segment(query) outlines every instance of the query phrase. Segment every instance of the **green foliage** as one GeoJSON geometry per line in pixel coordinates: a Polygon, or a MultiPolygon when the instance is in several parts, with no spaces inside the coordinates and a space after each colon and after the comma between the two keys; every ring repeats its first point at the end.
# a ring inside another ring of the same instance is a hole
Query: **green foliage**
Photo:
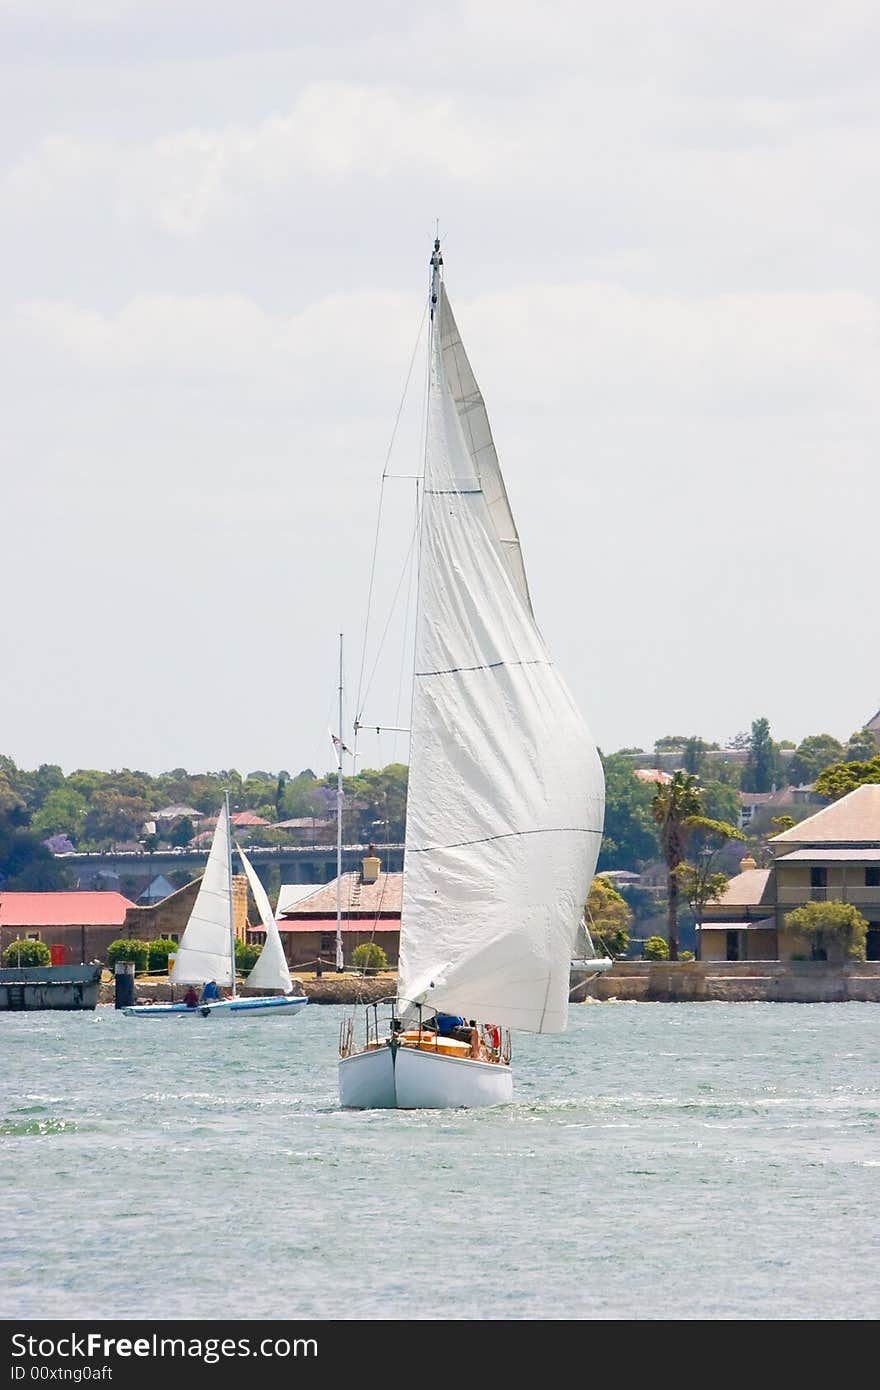
{"type": "Polygon", "coordinates": [[[683,764],[686,772],[695,775],[700,775],[703,769],[707,744],[700,736],[692,736],[686,740],[683,752],[683,764]]]}
{"type": "Polygon", "coordinates": [[[661,936],[655,935],[646,940],[643,947],[643,958],[647,960],[656,961],[664,961],[669,959],[670,953],[669,947],[665,939],[661,936]]]}
{"type": "Polygon", "coordinates": [[[181,847],[187,846],[196,834],[192,820],[185,815],[174,825],[168,836],[168,841],[172,846],[181,847]]]}
{"type": "Polygon", "coordinates": [[[247,973],[252,970],[262,950],[261,945],[236,940],[235,954],[237,970],[241,973],[247,973]]]}
{"type": "Polygon", "coordinates": [[[355,968],[366,971],[378,971],[387,970],[388,964],[386,953],[378,944],[371,942],[365,942],[358,945],[355,949],[352,956],[352,962],[355,968]]]}
{"type": "Polygon", "coordinates": [[[107,949],[107,966],[112,969],[118,961],[134,961],[136,972],[143,972],[147,969],[149,957],[149,943],[136,939],[128,939],[123,938],[112,941],[107,949]]]}
{"type": "Polygon", "coordinates": [[[828,767],[816,778],[814,790],[817,795],[830,800],[838,799],[861,785],[876,783],[880,782],[880,755],[863,762],[859,761],[837,763],[828,767]]]}
{"type": "Polygon", "coordinates": [[[156,973],[167,971],[169,954],[176,954],[179,945],[167,938],[160,937],[149,943],[148,956],[148,964],[150,972],[156,973]]]}
{"type": "Polygon", "coordinates": [[[606,803],[604,833],[599,862],[600,870],[618,868],[637,869],[658,856],[659,848],[651,812],[653,788],[635,777],[632,760],[618,753],[603,758],[606,787],[606,803]]]}
{"type": "Polygon", "coordinates": [[[632,921],[632,913],[624,898],[616,890],[608,879],[602,876],[598,876],[593,879],[586,907],[587,920],[591,937],[597,950],[603,949],[611,956],[621,956],[625,954],[629,941],[629,931],[632,921]]]}
{"type": "Polygon", "coordinates": [[[47,945],[41,941],[33,940],[15,940],[3,952],[3,966],[8,967],[33,967],[50,965],[51,953],[47,945]]]}
{"type": "Polygon", "coordinates": [[[809,902],[785,915],[785,927],[798,936],[808,939],[814,957],[831,944],[837,944],[850,959],[865,960],[868,922],[853,904],[833,900],[809,902]]]}
{"type": "Polygon", "coordinates": [[[679,952],[679,961],[689,961],[694,959],[694,953],[688,950],[683,950],[679,952]]]}
{"type": "Polygon", "coordinates": [[[27,812],[19,801],[6,811],[0,811],[0,890],[19,891],[45,891],[67,887],[70,880],[69,869],[43,845],[39,836],[26,825],[27,812]]]}
{"type": "Polygon", "coordinates": [[[866,727],[853,733],[850,737],[843,752],[843,761],[856,761],[867,762],[880,755],[880,743],[873,731],[866,727]]]}
{"type": "Polygon", "coordinates": [[[738,820],[740,811],[740,798],[737,786],[721,780],[707,780],[702,782],[700,790],[702,812],[707,818],[735,826],[738,820]]]}
{"type": "Polygon", "coordinates": [[[32,815],[31,824],[34,831],[45,837],[58,833],[66,833],[76,845],[82,833],[88,807],[88,803],[85,797],[71,787],[61,786],[50,791],[39,809],[32,815]]]}
{"type": "Polygon", "coordinates": [[[830,734],[820,734],[807,737],[801,741],[788,765],[788,775],[793,785],[814,782],[819,773],[829,766],[842,760],[844,752],[843,745],[830,734]]]}
{"type": "Polygon", "coordinates": [[[769,721],[764,717],[753,720],[749,742],[749,754],[743,771],[742,784],[743,790],[755,792],[769,792],[774,784],[779,784],[781,777],[781,765],[777,747],[770,734],[769,721]]]}

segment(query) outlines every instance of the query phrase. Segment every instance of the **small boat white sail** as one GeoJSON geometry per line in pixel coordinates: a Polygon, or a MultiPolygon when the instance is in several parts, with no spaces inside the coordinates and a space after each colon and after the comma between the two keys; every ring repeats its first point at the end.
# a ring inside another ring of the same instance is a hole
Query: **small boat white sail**
{"type": "Polygon", "coordinates": [[[599,956],[596,951],[595,946],[583,916],[577,933],[571,965],[571,969],[573,973],[594,975],[611,969],[614,963],[609,955],[599,956]]]}
{"type": "Polygon", "coordinates": [[[230,997],[189,1005],[185,1003],[133,1005],[122,1010],[129,1017],[148,1018],[248,1014],[293,1015],[308,1004],[306,996],[292,996],[293,986],[277,927],[265,892],[250,862],[239,846],[238,850],[267,936],[259,957],[245,983],[249,987],[284,990],[284,995],[244,996],[237,994],[235,962],[235,933],[232,893],[231,829],[227,796],[220,811],[203,878],[172,967],[171,980],[174,984],[204,985],[212,981],[218,986],[231,986],[230,997]]]}
{"type": "Polygon", "coordinates": [[[509,1101],[514,1087],[506,1029],[553,1033],[566,1027],[571,959],[601,840],[604,809],[604,776],[595,746],[534,621],[520,546],[483,402],[442,284],[438,241],[432,259],[430,342],[431,360],[423,498],[397,1008],[387,1038],[368,1031],[366,1047],[355,1051],[352,1028],[343,1028],[339,1077],[341,1103],[355,1108],[483,1105],[509,1101]],[[477,1024],[446,1033],[442,1014],[477,1024]]]}

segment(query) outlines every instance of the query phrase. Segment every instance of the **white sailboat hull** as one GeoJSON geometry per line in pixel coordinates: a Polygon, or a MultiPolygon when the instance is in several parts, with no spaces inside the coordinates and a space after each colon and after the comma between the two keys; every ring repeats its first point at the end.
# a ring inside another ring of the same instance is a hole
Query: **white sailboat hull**
{"type": "Polygon", "coordinates": [[[395,1108],[402,1109],[473,1108],[510,1103],[513,1096],[513,1075],[508,1065],[456,1058],[414,1048],[384,1046],[340,1059],[339,1066],[339,1090],[342,1107],[359,1109],[395,1108]]]}
{"type": "Polygon", "coordinates": [[[266,996],[268,997],[239,998],[201,1004],[191,1007],[184,1003],[128,1006],[121,1011],[127,1016],[141,1018],[196,1017],[243,1015],[257,1014],[262,1017],[272,1017],[293,1016],[308,1004],[307,997],[289,996],[266,996]]]}

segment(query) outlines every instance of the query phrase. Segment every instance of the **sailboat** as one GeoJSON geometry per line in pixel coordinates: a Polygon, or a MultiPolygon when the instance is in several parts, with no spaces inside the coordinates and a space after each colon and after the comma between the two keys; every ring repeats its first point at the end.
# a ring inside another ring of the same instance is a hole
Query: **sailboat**
{"type": "Polygon", "coordinates": [[[571,969],[573,973],[594,975],[611,969],[614,963],[613,959],[606,954],[600,957],[597,953],[590,933],[587,927],[585,918],[582,918],[577,933],[571,965],[571,969]]]}
{"type": "Polygon", "coordinates": [[[282,995],[244,996],[237,993],[235,961],[235,934],[232,892],[232,842],[228,793],[218,817],[204,874],[172,967],[171,983],[202,985],[213,980],[218,986],[231,986],[231,996],[191,1007],[184,1003],[132,1005],[122,1010],[127,1016],[142,1018],[252,1014],[292,1016],[309,1003],[307,997],[295,995],[279,932],[265,890],[243,850],[237,847],[265,932],[265,941],[259,957],[244,983],[246,987],[283,990],[282,995]]]}
{"type": "Polygon", "coordinates": [[[410,762],[397,998],[386,1036],[367,1016],[365,1042],[356,1046],[353,1021],[340,1032],[339,1088],[342,1105],[359,1109],[481,1106],[508,1102],[514,1095],[509,1030],[549,1034],[566,1028],[571,960],[599,849],[604,815],[604,780],[598,752],[536,625],[521,550],[484,403],[456,324],[443,279],[439,239],[431,257],[429,336],[430,362],[410,738],[410,762]],[[444,1015],[458,1017],[473,1029],[444,1031],[444,1015]]]}

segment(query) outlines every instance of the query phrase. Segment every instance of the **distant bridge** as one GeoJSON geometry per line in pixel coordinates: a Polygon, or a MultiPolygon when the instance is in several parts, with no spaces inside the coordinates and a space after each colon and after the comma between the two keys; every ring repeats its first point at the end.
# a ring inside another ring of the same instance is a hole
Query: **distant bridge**
{"type": "MultiPolygon", "coordinates": [[[[162,874],[178,886],[202,875],[208,856],[208,850],[182,850],[77,852],[55,856],[59,862],[70,867],[79,887],[86,888],[107,884],[108,877],[118,879],[120,891],[138,897],[156,876],[162,874]]],[[[334,845],[275,847],[245,846],[246,853],[262,879],[268,882],[270,870],[277,868],[283,883],[325,883],[336,877],[336,849],[334,845]]],[[[399,871],[403,868],[403,843],[373,845],[384,870],[399,871]]],[[[370,847],[365,844],[343,845],[342,856],[343,872],[355,871],[370,847]]],[[[278,883],[273,871],[270,879],[278,883]]]]}

